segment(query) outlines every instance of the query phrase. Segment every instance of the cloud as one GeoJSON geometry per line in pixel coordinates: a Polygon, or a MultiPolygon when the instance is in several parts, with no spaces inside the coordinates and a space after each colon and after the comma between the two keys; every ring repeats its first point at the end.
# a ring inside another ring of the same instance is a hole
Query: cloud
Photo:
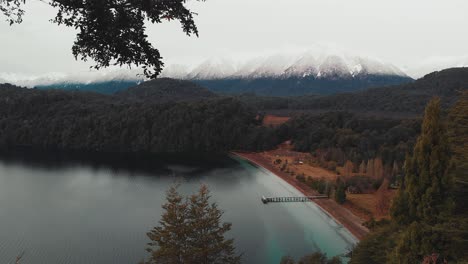
{"type": "Polygon", "coordinates": [[[0,83],[9,83],[30,88],[41,85],[47,85],[61,83],[81,83],[85,84],[119,80],[133,80],[137,81],[144,80],[141,69],[124,69],[119,69],[91,70],[85,72],[63,73],[54,72],[41,75],[31,75],[12,73],[0,73],[0,83]]]}

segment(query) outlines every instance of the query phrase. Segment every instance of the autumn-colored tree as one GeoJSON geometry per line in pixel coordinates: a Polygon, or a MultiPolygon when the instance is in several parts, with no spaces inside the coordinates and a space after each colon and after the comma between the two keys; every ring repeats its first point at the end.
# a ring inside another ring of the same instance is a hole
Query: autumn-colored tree
{"type": "Polygon", "coordinates": [[[344,171],[343,175],[346,177],[351,177],[353,175],[354,165],[352,161],[347,160],[345,163],[344,167],[344,171]]]}
{"type": "Polygon", "coordinates": [[[388,192],[389,183],[388,179],[385,178],[381,185],[377,191],[376,193],[377,195],[377,199],[376,208],[379,213],[383,215],[387,214],[390,207],[389,193],[388,192]]]}
{"type": "Polygon", "coordinates": [[[148,250],[151,254],[148,261],[143,263],[147,264],[166,263],[171,264],[194,263],[207,264],[240,263],[240,256],[235,254],[233,239],[225,239],[225,233],[231,229],[231,223],[221,223],[222,211],[218,209],[217,204],[209,202],[210,196],[207,186],[202,186],[197,194],[192,195],[190,198],[184,198],[178,193],[176,187],[171,187],[167,193],[166,202],[163,206],[164,212],[158,226],[154,227],[147,235],[151,241],[148,250]]]}
{"type": "Polygon", "coordinates": [[[380,157],[378,157],[374,159],[374,163],[373,167],[374,171],[374,175],[373,176],[377,179],[382,179],[384,175],[384,168],[382,160],[380,157]]]}
{"type": "Polygon", "coordinates": [[[366,165],[367,165],[365,161],[363,159],[359,167],[359,175],[363,176],[364,175],[366,174],[366,165]]]}
{"type": "Polygon", "coordinates": [[[374,169],[374,161],[373,159],[369,159],[367,163],[366,174],[369,177],[373,177],[375,176],[374,169]]]}

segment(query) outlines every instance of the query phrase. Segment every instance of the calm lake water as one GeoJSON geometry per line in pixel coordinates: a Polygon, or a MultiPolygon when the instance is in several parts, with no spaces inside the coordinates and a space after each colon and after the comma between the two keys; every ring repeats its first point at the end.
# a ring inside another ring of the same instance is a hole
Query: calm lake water
{"type": "Polygon", "coordinates": [[[237,249],[243,253],[243,263],[278,263],[281,257],[287,254],[297,257],[320,250],[332,256],[344,253],[357,241],[349,232],[330,218],[313,203],[262,204],[260,196],[295,196],[301,194],[276,176],[243,160],[231,157],[219,157],[202,161],[197,159],[125,158],[101,157],[97,159],[91,157],[79,158],[58,154],[20,155],[0,155],[0,263],[14,263],[15,256],[25,252],[21,264],[62,263],[80,264],[87,263],[111,264],[122,263],[136,263],[147,256],[145,249],[148,240],[145,234],[157,223],[162,212],[161,207],[165,200],[165,191],[176,182],[181,184],[180,191],[187,194],[195,192],[202,183],[209,185],[213,198],[225,212],[224,220],[234,223],[229,236],[234,237],[237,249]]]}

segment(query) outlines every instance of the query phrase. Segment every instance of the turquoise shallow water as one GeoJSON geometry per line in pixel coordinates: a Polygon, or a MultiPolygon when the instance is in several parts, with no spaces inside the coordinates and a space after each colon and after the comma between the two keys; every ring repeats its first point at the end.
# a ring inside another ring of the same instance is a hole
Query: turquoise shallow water
{"type": "Polygon", "coordinates": [[[180,191],[184,193],[193,193],[203,182],[211,189],[213,198],[225,212],[224,220],[234,223],[229,236],[234,237],[238,251],[243,253],[244,263],[278,263],[281,256],[288,254],[297,257],[320,250],[331,256],[345,253],[357,240],[313,203],[262,204],[260,200],[261,196],[293,196],[301,194],[278,177],[239,158],[221,157],[223,161],[215,164],[162,159],[141,163],[132,161],[131,166],[125,161],[108,159],[103,164],[61,159],[45,159],[43,154],[41,159],[0,158],[0,257],[3,263],[14,262],[15,256],[24,252],[23,263],[136,263],[146,256],[145,247],[147,240],[145,233],[158,222],[167,188],[176,182],[181,184],[180,191]]]}

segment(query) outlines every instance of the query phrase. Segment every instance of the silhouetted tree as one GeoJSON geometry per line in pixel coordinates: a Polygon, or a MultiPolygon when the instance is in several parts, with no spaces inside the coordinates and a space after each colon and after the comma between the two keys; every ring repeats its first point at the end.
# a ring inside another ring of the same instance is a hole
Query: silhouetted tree
{"type": "MultiPolygon", "coordinates": [[[[151,45],[147,37],[145,22],[161,23],[165,20],[179,20],[183,31],[189,36],[193,34],[198,36],[198,30],[193,19],[194,14],[185,6],[186,0],[173,0],[169,1],[153,0],[136,1],[114,0],[89,1],[83,0],[44,0],[48,4],[57,9],[57,15],[52,21],[57,24],[72,27],[78,31],[76,39],[71,51],[76,58],[80,57],[84,62],[89,58],[96,62],[94,68],[98,69],[112,65],[142,66],[146,77],[153,78],[157,77],[161,71],[163,66],[162,58],[158,50],[151,45]]],[[[0,0],[0,10],[6,17],[9,24],[21,23],[24,12],[22,6],[27,0],[0,0]]]]}

